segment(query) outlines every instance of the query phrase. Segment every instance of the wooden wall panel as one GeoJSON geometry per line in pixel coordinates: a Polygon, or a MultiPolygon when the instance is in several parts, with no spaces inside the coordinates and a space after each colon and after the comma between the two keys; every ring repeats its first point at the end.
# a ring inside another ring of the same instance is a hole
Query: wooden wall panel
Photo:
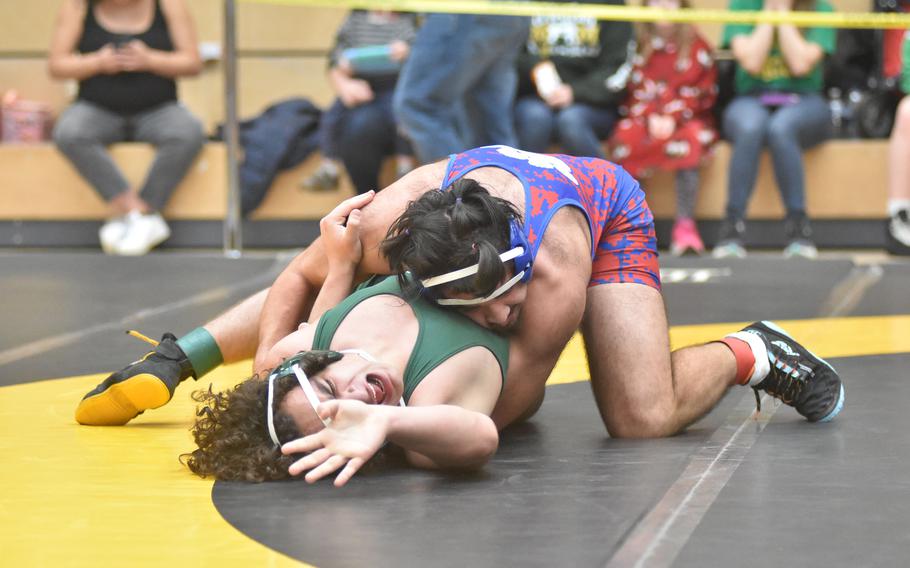
{"type": "Polygon", "coordinates": [[[325,71],[325,58],[318,57],[293,57],[271,58],[248,57],[241,60],[238,67],[239,83],[239,99],[240,115],[246,117],[257,113],[273,102],[289,97],[307,96],[317,105],[324,106],[331,102],[334,96],[328,84],[325,71]]]}
{"type": "MultiPolygon", "coordinates": [[[[105,214],[104,204],[51,145],[23,146],[4,145],[0,150],[0,219],[101,219],[105,214]]],[[[885,216],[887,141],[835,141],[809,151],[806,156],[808,211],[814,219],[876,219],[885,216]]],[[[225,212],[226,178],[226,155],[222,144],[208,145],[166,208],[165,215],[175,219],[221,218],[225,212]]],[[[341,200],[354,193],[346,177],[337,191],[316,192],[301,190],[300,181],[317,167],[320,156],[314,155],[298,167],[279,174],[260,208],[253,215],[253,219],[319,219],[341,200]]],[[[704,167],[696,212],[699,219],[721,219],[726,202],[727,168],[730,152],[727,144],[720,144],[713,160],[704,167]]],[[[758,180],[748,213],[751,218],[780,218],[784,215],[768,155],[763,155],[758,180]]],[[[673,218],[675,209],[673,175],[664,173],[642,181],[650,207],[657,218],[673,218]]],[[[121,164],[130,180],[138,185],[152,158],[151,148],[140,145],[116,145],[113,156],[121,164]]],[[[393,171],[390,160],[382,175],[383,186],[392,182],[393,171]]]]}
{"type": "Polygon", "coordinates": [[[292,50],[323,51],[329,49],[333,43],[335,33],[348,11],[344,9],[321,8],[258,4],[246,4],[241,2],[238,6],[237,14],[238,28],[238,43],[241,50],[276,50],[281,51],[292,50]]]}

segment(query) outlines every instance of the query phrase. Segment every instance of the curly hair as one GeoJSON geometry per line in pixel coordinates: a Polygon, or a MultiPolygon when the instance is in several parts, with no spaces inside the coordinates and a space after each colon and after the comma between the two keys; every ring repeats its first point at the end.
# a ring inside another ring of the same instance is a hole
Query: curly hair
{"type": "MultiPolygon", "coordinates": [[[[197,412],[197,419],[191,431],[198,448],[180,456],[183,463],[194,473],[202,477],[212,476],[219,480],[257,482],[290,478],[288,468],[296,457],[282,455],[279,447],[275,446],[269,438],[265,421],[268,382],[255,376],[226,391],[214,392],[210,384],[209,390],[198,390],[192,393],[192,399],[203,405],[197,412]]],[[[290,416],[283,413],[276,413],[274,419],[275,428],[280,440],[285,442],[302,436],[290,416]]],[[[297,385],[294,378],[287,376],[275,381],[275,397],[279,400],[297,385]]]]}
{"type": "MultiPolygon", "coordinates": [[[[194,473],[202,477],[212,476],[218,480],[256,482],[291,478],[287,468],[301,456],[284,455],[269,437],[266,421],[268,381],[253,376],[230,389],[215,393],[210,385],[207,390],[197,390],[191,395],[194,400],[202,405],[197,411],[197,419],[191,430],[198,449],[181,455],[180,460],[194,473]]],[[[285,443],[306,434],[299,431],[291,416],[277,410],[285,396],[298,385],[296,378],[289,373],[274,380],[274,425],[279,441],[285,443]]],[[[307,352],[300,361],[307,375],[315,374],[343,356],[338,352],[313,350],[307,352]]]]}
{"type": "Polygon", "coordinates": [[[444,290],[449,293],[471,293],[484,297],[497,288],[507,271],[498,255],[510,245],[510,223],[512,219],[521,219],[520,213],[512,203],[492,195],[474,179],[460,178],[443,190],[431,190],[409,203],[403,214],[392,224],[380,246],[381,253],[386,257],[392,270],[397,273],[402,289],[412,294],[420,292],[419,280],[475,264],[480,264],[476,275],[448,284],[444,290]],[[414,278],[408,278],[405,272],[410,272],[414,278]]]}

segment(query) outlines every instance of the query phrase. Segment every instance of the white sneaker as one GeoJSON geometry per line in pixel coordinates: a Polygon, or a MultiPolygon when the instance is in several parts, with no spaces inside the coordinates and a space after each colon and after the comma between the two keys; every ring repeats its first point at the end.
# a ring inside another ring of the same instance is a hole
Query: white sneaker
{"type": "Polygon", "coordinates": [[[139,256],[147,254],[150,250],[170,237],[171,232],[165,221],[158,213],[142,214],[137,211],[131,211],[126,218],[127,229],[125,235],[119,240],[114,248],[115,254],[130,256],[139,256]]]}
{"type": "Polygon", "coordinates": [[[104,223],[99,230],[99,238],[102,249],[106,254],[115,254],[115,250],[118,242],[125,236],[127,229],[126,215],[113,218],[104,223]]]}
{"type": "Polygon", "coordinates": [[[889,228],[894,239],[906,247],[910,247],[910,210],[903,209],[891,218],[889,228]]]}

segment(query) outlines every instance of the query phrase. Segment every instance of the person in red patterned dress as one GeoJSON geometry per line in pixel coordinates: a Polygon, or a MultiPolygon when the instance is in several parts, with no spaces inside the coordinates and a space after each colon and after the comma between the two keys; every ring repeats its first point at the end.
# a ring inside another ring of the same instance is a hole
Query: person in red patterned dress
{"type": "MultiPolygon", "coordinates": [[[[627,99],[621,109],[624,118],[620,121],[609,143],[611,157],[637,178],[647,177],[653,170],[672,170],[676,172],[677,210],[672,235],[671,251],[675,256],[690,251],[700,254],[705,249],[694,221],[695,198],[700,181],[698,168],[718,137],[711,112],[716,96],[716,70],[709,45],[692,25],[667,22],[645,23],[639,30],[638,51],[628,85],[627,99]]],[[[648,6],[675,10],[689,5],[686,0],[648,0],[648,6]]]]}

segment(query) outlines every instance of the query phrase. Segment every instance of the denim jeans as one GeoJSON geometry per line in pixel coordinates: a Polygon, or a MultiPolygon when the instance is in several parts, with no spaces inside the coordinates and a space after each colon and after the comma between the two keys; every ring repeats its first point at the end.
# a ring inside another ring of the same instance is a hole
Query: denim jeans
{"type": "Polygon", "coordinates": [[[379,175],[384,157],[396,154],[410,154],[409,144],[398,135],[392,109],[393,92],[389,90],[376,93],[373,101],[354,107],[348,108],[336,101],[341,107],[339,111],[334,107],[328,111],[337,113],[334,126],[328,136],[334,141],[333,145],[344,165],[358,193],[364,193],[372,189],[379,190],[379,175]]]}
{"type": "Polygon", "coordinates": [[[520,148],[534,152],[545,152],[550,144],[557,143],[561,151],[567,154],[578,156],[606,158],[601,141],[608,138],[617,121],[617,113],[614,109],[596,107],[582,103],[575,103],[562,109],[552,109],[540,98],[532,95],[520,98],[515,105],[515,122],[520,148]]]}
{"type": "Polygon", "coordinates": [[[156,146],[156,155],[140,190],[140,196],[155,210],[160,210],[188,171],[205,140],[201,122],[179,103],[168,103],[134,115],[122,115],[88,102],[78,100],[62,113],[55,126],[53,136],[58,149],[67,157],[82,176],[106,200],[110,200],[129,189],[129,183],[106,150],[106,146],[117,142],[130,141],[147,142],[156,146]]]}
{"type": "Polygon", "coordinates": [[[476,143],[516,145],[511,113],[517,82],[515,59],[519,49],[527,37],[528,19],[521,17],[479,15],[429,14],[418,32],[398,81],[394,101],[395,114],[405,134],[411,141],[420,163],[427,163],[467,149],[476,143]],[[465,134],[462,128],[466,112],[483,131],[465,134]]]}
{"type": "Polygon", "coordinates": [[[805,181],[802,151],[818,144],[830,137],[831,123],[829,107],[819,94],[802,94],[796,103],[776,109],[769,109],[760,102],[757,96],[738,96],[726,107],[723,117],[723,130],[733,149],[728,172],[728,195],[727,216],[739,219],[744,217],[750,197],[754,189],[761,151],[767,145],[771,155],[776,182],[788,214],[805,213],[805,181]]]}

